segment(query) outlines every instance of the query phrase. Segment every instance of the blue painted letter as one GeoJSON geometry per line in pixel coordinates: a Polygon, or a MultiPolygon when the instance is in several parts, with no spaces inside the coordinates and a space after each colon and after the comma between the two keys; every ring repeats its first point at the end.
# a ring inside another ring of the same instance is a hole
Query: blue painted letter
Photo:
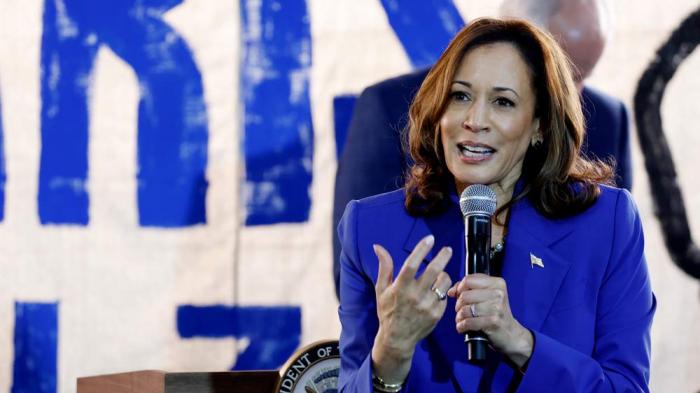
{"type": "Polygon", "coordinates": [[[275,369],[281,366],[299,345],[301,334],[301,309],[297,307],[230,307],[221,305],[209,306],[199,306],[185,305],[179,307],[177,311],[177,326],[180,336],[184,338],[202,337],[207,338],[245,337],[249,339],[250,343],[246,350],[237,357],[233,370],[268,369],[275,369]]]}
{"type": "Polygon", "coordinates": [[[312,178],[313,132],[309,93],[309,77],[311,61],[311,42],[308,11],[305,0],[241,0],[243,44],[243,59],[241,81],[244,109],[245,134],[244,139],[244,151],[246,159],[246,182],[245,195],[247,208],[246,225],[257,225],[287,222],[303,222],[308,219],[310,204],[309,188],[312,178]]]}
{"type": "Polygon", "coordinates": [[[14,355],[12,393],[56,393],[57,367],[58,319],[58,303],[25,303],[15,302],[14,355]]]}
{"type": "Polygon", "coordinates": [[[464,24],[463,20],[458,11],[451,0],[380,0],[387,15],[391,26],[398,37],[414,68],[429,66],[433,64],[444,50],[449,42],[464,24]]]}
{"type": "Polygon", "coordinates": [[[111,1],[45,0],[41,63],[42,68],[41,151],[38,203],[41,223],[86,225],[88,221],[89,199],[87,192],[88,103],[87,92],[95,55],[100,45],[106,45],[131,66],[137,74],[140,87],[138,131],[138,189],[139,221],[142,226],[176,227],[204,223],[206,219],[205,210],[207,147],[208,136],[206,108],[204,104],[201,77],[188,47],[179,35],[162,20],[162,15],[183,0],[135,0],[111,1]]]}

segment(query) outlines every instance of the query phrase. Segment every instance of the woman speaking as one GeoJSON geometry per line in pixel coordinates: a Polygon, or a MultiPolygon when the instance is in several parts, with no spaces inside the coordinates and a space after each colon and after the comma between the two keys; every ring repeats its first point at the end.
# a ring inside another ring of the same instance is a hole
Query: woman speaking
{"type": "Polygon", "coordinates": [[[342,245],[340,285],[341,355],[340,389],[349,392],[509,392],[647,392],[649,379],[650,327],[655,307],[643,251],[644,243],[640,218],[628,192],[610,186],[612,171],[609,165],[580,156],[584,126],[580,101],[571,74],[570,63],[551,36],[526,22],[514,20],[478,19],[459,32],[427,76],[410,108],[409,145],[414,163],[401,190],[349,203],[338,230],[342,245]],[[491,227],[491,274],[465,274],[465,229],[458,196],[470,185],[486,185],[495,193],[497,204],[491,227]],[[478,331],[490,342],[483,362],[469,362],[463,334],[478,331]]]}

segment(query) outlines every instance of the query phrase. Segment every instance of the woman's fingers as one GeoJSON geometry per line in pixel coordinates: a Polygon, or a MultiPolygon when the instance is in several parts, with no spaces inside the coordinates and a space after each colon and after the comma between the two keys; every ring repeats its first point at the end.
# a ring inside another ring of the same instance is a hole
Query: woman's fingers
{"type": "Polygon", "coordinates": [[[482,274],[468,275],[450,290],[456,299],[455,305],[457,330],[461,333],[468,331],[472,331],[497,328],[503,323],[507,308],[507,291],[504,280],[499,277],[492,277],[482,274]]]}
{"type": "MultiPolygon", "coordinates": [[[[453,253],[451,247],[443,247],[440,251],[430,263],[423,273],[418,281],[419,285],[419,288],[430,288],[435,287],[434,284],[439,274],[444,271],[445,266],[450,260],[453,253]]],[[[449,287],[444,289],[446,290],[450,288],[449,287]]]]}
{"type": "Polygon", "coordinates": [[[375,253],[378,259],[378,273],[377,282],[375,286],[377,293],[382,293],[391,285],[393,276],[393,260],[388,251],[378,244],[374,244],[373,247],[375,253]]]}
{"type": "Polygon", "coordinates": [[[480,273],[466,275],[460,282],[457,289],[459,293],[467,290],[488,288],[496,286],[498,280],[503,280],[499,277],[495,277],[480,273]]]}
{"type": "Polygon", "coordinates": [[[474,289],[466,291],[460,293],[455,304],[455,310],[457,311],[465,306],[471,304],[485,302],[487,301],[502,302],[503,298],[503,293],[498,289],[489,288],[487,289],[474,289]]]}
{"type": "Polygon", "coordinates": [[[464,281],[464,277],[463,279],[454,283],[448,291],[447,294],[450,297],[456,298],[460,295],[460,291],[459,288],[463,281],[464,281]]]}
{"type": "Polygon", "coordinates": [[[418,268],[425,257],[432,248],[435,240],[433,235],[428,235],[419,242],[405,261],[397,277],[396,281],[403,285],[407,285],[414,280],[418,268]]]}
{"type": "Polygon", "coordinates": [[[505,320],[504,308],[502,304],[492,301],[487,302],[473,303],[465,306],[458,310],[455,319],[456,325],[458,332],[462,333],[467,331],[490,330],[499,328],[505,320]]]}
{"type": "Polygon", "coordinates": [[[464,333],[476,331],[483,331],[488,329],[495,325],[497,320],[495,316],[480,316],[475,318],[469,318],[463,319],[456,323],[456,329],[458,333],[464,333]]]}
{"type": "MultiPolygon", "coordinates": [[[[404,286],[410,287],[413,282],[418,268],[434,244],[434,237],[430,235],[422,239],[416,246],[404,263],[396,279],[397,283],[404,286]]],[[[374,244],[373,248],[378,260],[378,269],[377,282],[375,286],[377,293],[383,293],[393,282],[393,260],[389,253],[385,248],[378,244],[374,244]]],[[[443,247],[426,269],[418,281],[418,288],[423,289],[432,288],[439,274],[442,272],[452,256],[452,249],[449,247],[443,247]]],[[[441,294],[448,290],[451,282],[447,276],[449,282],[444,289],[440,288],[441,294]]]]}
{"type": "Polygon", "coordinates": [[[458,297],[462,293],[470,290],[490,288],[500,287],[501,288],[505,288],[505,282],[502,278],[490,276],[480,273],[467,275],[458,282],[453,285],[448,292],[448,296],[453,297],[458,297]]]}
{"type": "MultiPolygon", "coordinates": [[[[438,275],[430,290],[437,291],[442,294],[446,294],[446,293],[451,286],[452,285],[451,280],[448,274],[443,271],[438,274],[438,275]]],[[[444,300],[443,298],[439,300],[444,300]]]]}
{"type": "Polygon", "coordinates": [[[464,319],[492,316],[498,316],[502,315],[503,307],[501,303],[493,300],[488,301],[468,304],[456,310],[456,315],[455,320],[458,322],[464,319]]]}

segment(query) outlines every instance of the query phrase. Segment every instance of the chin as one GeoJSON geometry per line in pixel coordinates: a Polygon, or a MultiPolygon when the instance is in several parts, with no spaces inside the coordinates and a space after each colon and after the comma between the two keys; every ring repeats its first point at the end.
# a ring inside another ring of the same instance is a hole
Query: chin
{"type": "Polygon", "coordinates": [[[466,186],[474,184],[480,184],[489,185],[495,182],[492,177],[484,176],[461,176],[457,175],[459,176],[455,176],[455,182],[458,184],[466,185],[466,186]]]}
{"type": "Polygon", "coordinates": [[[457,183],[465,184],[469,185],[474,184],[490,184],[496,181],[496,177],[492,167],[491,163],[471,164],[466,164],[459,161],[452,165],[448,165],[448,169],[457,183]]]}

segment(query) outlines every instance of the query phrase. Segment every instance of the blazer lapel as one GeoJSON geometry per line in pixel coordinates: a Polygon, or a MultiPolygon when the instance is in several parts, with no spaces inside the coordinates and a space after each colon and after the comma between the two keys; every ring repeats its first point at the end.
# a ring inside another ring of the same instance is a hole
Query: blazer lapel
{"type": "MultiPolygon", "coordinates": [[[[423,218],[416,218],[413,224],[403,245],[403,249],[409,254],[411,253],[420,240],[429,235],[433,233],[426,223],[423,218]]],[[[434,251],[436,247],[433,248],[426,257],[425,262],[429,261],[435,253],[434,251]]]]}
{"type": "Polygon", "coordinates": [[[570,261],[557,253],[551,248],[574,230],[567,220],[549,220],[538,214],[528,201],[521,201],[514,206],[511,214],[506,241],[503,277],[507,281],[510,306],[514,316],[524,327],[538,330],[547,316],[563,280],[570,267],[570,261]]]}
{"type": "Polygon", "coordinates": [[[464,228],[461,214],[458,209],[451,206],[446,212],[439,215],[422,218],[416,218],[415,222],[404,243],[403,247],[406,252],[410,254],[421,239],[431,234],[435,235],[435,243],[433,247],[424,259],[422,265],[419,267],[418,274],[422,272],[442,248],[448,246],[453,249],[453,255],[445,268],[445,272],[449,275],[453,283],[461,279],[464,274],[464,228]]]}

